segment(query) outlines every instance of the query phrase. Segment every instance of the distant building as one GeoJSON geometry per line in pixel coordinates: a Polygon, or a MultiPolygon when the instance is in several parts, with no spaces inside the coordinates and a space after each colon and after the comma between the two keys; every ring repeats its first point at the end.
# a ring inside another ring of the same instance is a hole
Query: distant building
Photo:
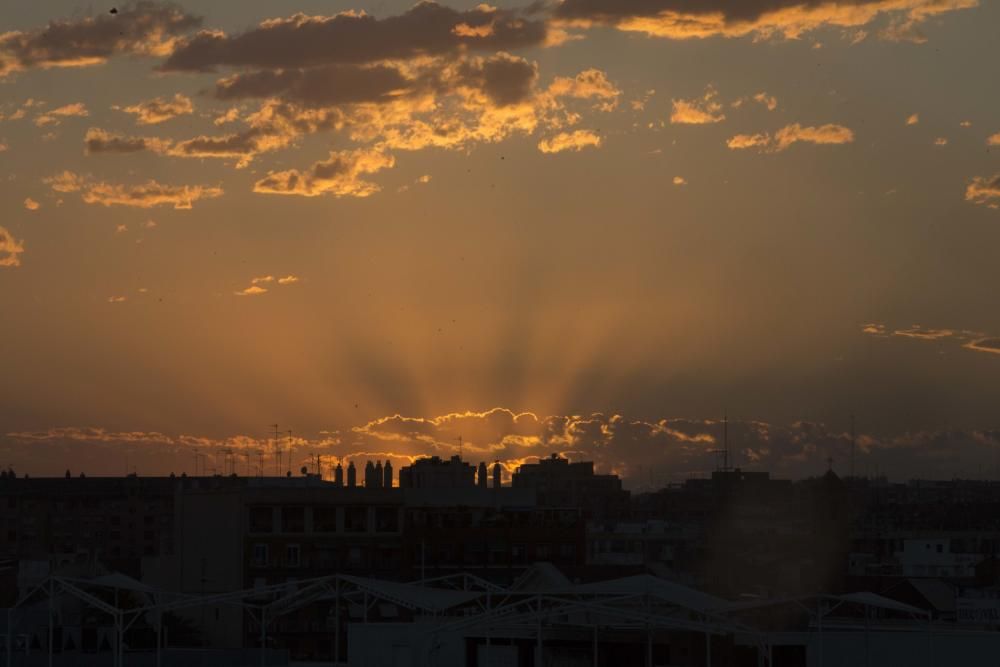
{"type": "Polygon", "coordinates": [[[476,468],[455,455],[446,461],[437,456],[419,459],[409,466],[402,467],[399,474],[400,488],[470,488],[476,486],[476,468]]]}
{"type": "Polygon", "coordinates": [[[612,474],[594,474],[594,462],[572,462],[553,453],[550,458],[540,459],[537,463],[520,465],[512,477],[512,487],[517,488],[531,488],[535,490],[539,505],[549,507],[579,507],[590,517],[620,516],[628,512],[630,493],[622,488],[621,478],[612,474]]]}
{"type": "Polygon", "coordinates": [[[0,558],[43,561],[53,569],[71,565],[92,566],[98,562],[134,576],[139,575],[141,558],[171,553],[173,548],[174,490],[179,480],[165,477],[145,478],[131,475],[117,478],[49,478],[27,479],[8,477],[0,481],[0,558]]]}

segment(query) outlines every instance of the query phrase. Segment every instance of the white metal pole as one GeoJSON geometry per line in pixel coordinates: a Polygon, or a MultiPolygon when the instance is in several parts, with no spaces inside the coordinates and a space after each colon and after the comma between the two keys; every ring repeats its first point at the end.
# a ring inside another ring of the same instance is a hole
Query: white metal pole
{"type": "Polygon", "coordinates": [[[116,649],[118,660],[118,667],[123,667],[124,659],[124,654],[123,650],[124,642],[124,616],[123,612],[119,611],[117,619],[118,629],[118,640],[116,649]]]}
{"type": "Polygon", "coordinates": [[[265,666],[266,636],[266,608],[262,606],[260,610],[260,641],[261,645],[260,650],[260,663],[261,667],[265,666]]]}
{"type": "Polygon", "coordinates": [[[48,667],[52,667],[53,663],[54,637],[54,620],[55,616],[54,609],[54,584],[50,577],[49,586],[49,598],[48,613],[49,617],[48,638],[48,667]]]}
{"type": "Polygon", "coordinates": [[[12,645],[13,623],[13,608],[8,608],[7,613],[7,626],[6,647],[7,667],[12,667],[12,645]]]}
{"type": "Polygon", "coordinates": [[[817,617],[819,640],[819,650],[818,663],[819,667],[823,667],[824,659],[823,625],[822,598],[819,598],[817,602],[817,617]]]}
{"type": "Polygon", "coordinates": [[[542,626],[542,602],[540,596],[538,599],[538,610],[537,633],[536,658],[535,667],[542,667],[543,663],[543,649],[542,626]]]}

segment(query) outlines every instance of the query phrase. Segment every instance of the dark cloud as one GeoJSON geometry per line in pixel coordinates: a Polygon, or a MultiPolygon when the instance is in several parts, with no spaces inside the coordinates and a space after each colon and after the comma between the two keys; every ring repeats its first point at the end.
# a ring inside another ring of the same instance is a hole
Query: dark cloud
{"type": "Polygon", "coordinates": [[[490,57],[465,63],[461,69],[462,75],[466,82],[482,90],[496,106],[505,106],[522,102],[531,97],[538,74],[537,65],[524,59],[504,53],[500,53],[490,57]]]}
{"type": "Polygon", "coordinates": [[[381,101],[408,88],[412,82],[396,67],[384,65],[365,66],[349,65],[330,65],[304,70],[268,70],[236,75],[216,82],[215,95],[220,100],[239,100],[251,98],[264,98],[280,96],[284,99],[310,107],[381,101]]]}
{"type": "Polygon", "coordinates": [[[17,31],[0,34],[0,75],[31,68],[72,67],[102,63],[112,56],[121,54],[164,55],[170,52],[176,37],[199,26],[202,19],[185,12],[175,4],[146,1],[140,1],[123,5],[115,16],[105,13],[81,19],[51,21],[46,27],[29,31],[17,31]]]}
{"type": "Polygon", "coordinates": [[[446,54],[463,48],[481,50],[506,50],[541,44],[547,35],[544,22],[528,19],[510,11],[496,9],[483,5],[467,11],[460,11],[425,0],[401,15],[381,19],[359,12],[345,12],[330,16],[311,16],[297,14],[285,19],[271,19],[242,34],[230,36],[214,31],[204,31],[180,44],[163,65],[164,70],[204,71],[223,66],[263,69],[274,68],[295,69],[337,64],[360,64],[446,54]]]}
{"type": "Polygon", "coordinates": [[[310,196],[315,196],[327,194],[337,197],[366,197],[379,191],[380,187],[374,183],[366,180],[362,177],[394,166],[394,157],[377,148],[351,151],[332,152],[327,160],[315,163],[306,171],[291,170],[280,172],[272,172],[255,184],[253,191],[259,193],[310,196]]]}
{"type": "Polygon", "coordinates": [[[141,137],[126,137],[112,134],[100,129],[92,128],[87,131],[84,142],[87,154],[114,153],[133,153],[148,150],[155,150],[160,146],[159,142],[141,137]]]}

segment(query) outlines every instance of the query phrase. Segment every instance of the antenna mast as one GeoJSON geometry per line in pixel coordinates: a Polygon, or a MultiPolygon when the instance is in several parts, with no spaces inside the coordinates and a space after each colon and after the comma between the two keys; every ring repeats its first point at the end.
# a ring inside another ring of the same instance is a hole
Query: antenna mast
{"type": "Polygon", "coordinates": [[[723,459],[723,471],[729,471],[729,455],[728,432],[728,420],[726,412],[724,412],[723,427],[723,438],[724,442],[723,459]]]}
{"type": "Polygon", "coordinates": [[[724,416],[722,421],[723,427],[723,448],[710,450],[709,453],[722,455],[722,464],[721,471],[725,472],[729,472],[729,456],[728,433],[728,420],[727,415],[724,411],[724,416]]]}
{"type": "Polygon", "coordinates": [[[855,420],[853,413],[851,416],[851,425],[850,436],[851,440],[850,459],[850,476],[852,479],[855,477],[856,445],[855,420]]]}
{"type": "Polygon", "coordinates": [[[278,424],[274,424],[270,426],[274,429],[274,441],[275,455],[276,475],[280,476],[280,468],[281,464],[280,459],[280,445],[278,431],[278,424]]]}

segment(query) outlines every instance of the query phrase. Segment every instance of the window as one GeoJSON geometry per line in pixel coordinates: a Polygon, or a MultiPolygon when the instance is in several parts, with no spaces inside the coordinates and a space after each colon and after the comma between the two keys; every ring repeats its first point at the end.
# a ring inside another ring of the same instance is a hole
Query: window
{"type": "Polygon", "coordinates": [[[255,533],[269,533],[273,532],[273,512],[271,507],[252,507],[249,512],[250,532],[255,533]]]}
{"type": "Polygon", "coordinates": [[[379,507],[375,509],[376,532],[395,532],[399,529],[398,512],[396,508],[392,507],[379,507]]]}
{"type": "Polygon", "coordinates": [[[299,533],[304,532],[305,528],[304,511],[304,507],[285,507],[281,509],[282,519],[282,531],[286,533],[299,533]]]}
{"type": "Polygon", "coordinates": [[[299,567],[301,565],[300,556],[301,554],[300,545],[296,544],[286,545],[285,562],[286,567],[295,568],[299,567]]]}
{"type": "Polygon", "coordinates": [[[313,531],[318,532],[329,533],[336,532],[337,528],[337,508],[328,506],[318,506],[313,509],[313,531]]]}
{"type": "Polygon", "coordinates": [[[253,546],[252,559],[252,565],[255,567],[265,567],[268,565],[269,555],[269,549],[267,544],[256,544],[253,546]]]}
{"type": "Polygon", "coordinates": [[[362,564],[363,558],[362,549],[359,547],[350,547],[348,553],[348,564],[354,566],[358,566],[362,564]]]}
{"type": "Polygon", "coordinates": [[[345,528],[346,532],[362,533],[367,532],[367,507],[349,507],[345,509],[345,528]]]}

